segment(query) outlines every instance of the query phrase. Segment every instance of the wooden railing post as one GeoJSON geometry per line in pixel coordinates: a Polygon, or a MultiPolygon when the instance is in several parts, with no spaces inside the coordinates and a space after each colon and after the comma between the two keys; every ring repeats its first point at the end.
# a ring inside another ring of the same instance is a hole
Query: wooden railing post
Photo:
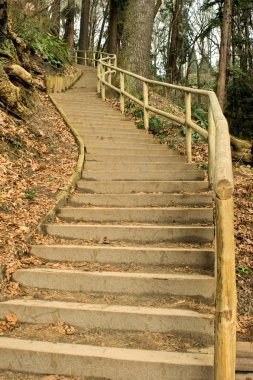
{"type": "Polygon", "coordinates": [[[210,101],[209,100],[208,109],[208,174],[209,186],[212,187],[213,185],[214,178],[215,160],[215,125],[210,101]]]}
{"type": "Polygon", "coordinates": [[[115,53],[114,58],[114,66],[116,69],[117,65],[117,57],[115,53]]]}
{"type": "Polygon", "coordinates": [[[105,83],[105,72],[106,68],[102,65],[104,64],[101,64],[101,72],[102,80],[101,84],[102,90],[102,99],[105,100],[106,98],[106,87],[104,81],[105,83]]]}
{"type": "Polygon", "coordinates": [[[217,264],[216,287],[216,300],[215,323],[215,344],[214,367],[214,380],[235,380],[236,339],[236,287],[235,264],[234,231],[233,198],[225,199],[219,199],[216,195],[216,256],[217,264]]]}
{"type": "MultiPolygon", "coordinates": [[[[109,84],[111,85],[112,81],[112,70],[110,66],[109,70],[108,79],[109,84]]],[[[111,58],[109,58],[108,63],[111,67],[112,61],[111,63],[111,58]]]]}
{"type": "Polygon", "coordinates": [[[84,57],[84,65],[87,66],[87,53],[85,50],[84,57]]]}
{"type": "Polygon", "coordinates": [[[101,90],[101,78],[100,80],[101,72],[101,64],[102,63],[98,62],[97,67],[97,93],[100,94],[101,90]]]}
{"type": "Polygon", "coordinates": [[[94,51],[92,55],[93,62],[91,63],[93,63],[93,67],[96,67],[96,54],[94,51]]]}
{"type": "Polygon", "coordinates": [[[120,72],[120,105],[121,113],[124,114],[125,110],[125,97],[123,93],[125,86],[125,80],[124,73],[120,72]]]}
{"type": "Polygon", "coordinates": [[[143,105],[144,105],[143,109],[144,115],[143,113],[144,121],[144,126],[146,130],[149,130],[149,112],[147,108],[149,100],[149,93],[148,84],[145,82],[143,82],[143,105]]]}
{"type": "Polygon", "coordinates": [[[190,163],[192,162],[192,131],[190,127],[188,125],[189,122],[191,122],[191,93],[186,93],[185,96],[185,109],[186,133],[186,148],[187,158],[187,162],[190,163]]]}

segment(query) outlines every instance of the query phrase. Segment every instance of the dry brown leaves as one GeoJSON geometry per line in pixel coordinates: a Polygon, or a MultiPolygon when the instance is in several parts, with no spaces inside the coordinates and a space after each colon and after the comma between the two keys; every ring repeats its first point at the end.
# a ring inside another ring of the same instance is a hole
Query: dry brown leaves
{"type": "Polygon", "coordinates": [[[14,329],[17,323],[17,319],[16,315],[12,313],[9,313],[4,316],[4,321],[0,321],[0,335],[5,331],[14,329]]]}
{"type": "Polygon", "coordinates": [[[78,150],[73,137],[68,128],[64,123],[46,95],[40,94],[41,104],[33,118],[26,123],[15,121],[2,111],[0,111],[0,227],[0,269],[4,270],[5,278],[2,282],[1,295],[6,297],[19,295],[19,288],[18,284],[11,282],[11,275],[15,270],[24,265],[37,265],[38,263],[35,258],[26,258],[28,251],[28,240],[41,219],[55,204],[55,196],[68,182],[76,163],[78,150]]]}

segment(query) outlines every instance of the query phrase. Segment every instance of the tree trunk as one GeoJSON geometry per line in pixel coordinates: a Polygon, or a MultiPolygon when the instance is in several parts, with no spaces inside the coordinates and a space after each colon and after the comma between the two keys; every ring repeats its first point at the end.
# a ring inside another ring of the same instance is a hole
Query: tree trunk
{"type": "Polygon", "coordinates": [[[108,46],[107,50],[109,54],[116,54],[117,52],[117,35],[118,15],[118,0],[110,0],[110,13],[109,17],[108,34],[108,46]]]}
{"type": "Polygon", "coordinates": [[[53,26],[52,30],[56,37],[59,37],[60,31],[61,12],[61,0],[54,0],[54,2],[52,6],[52,16],[53,26]]]}
{"type": "MultiPolygon", "coordinates": [[[[129,0],[126,12],[126,16],[123,34],[122,45],[121,65],[124,69],[138,74],[143,76],[147,76],[148,72],[150,57],[151,38],[153,27],[155,0],[129,0]]],[[[132,93],[138,93],[140,89],[134,79],[128,76],[126,78],[126,89],[132,93]]]]}
{"type": "Polygon", "coordinates": [[[79,50],[88,50],[89,44],[88,35],[89,37],[89,24],[90,4],[90,0],[82,0],[81,16],[80,25],[79,45],[79,50]]]}
{"type": "Polygon", "coordinates": [[[167,65],[166,72],[167,80],[172,83],[175,82],[177,74],[177,46],[179,34],[179,22],[181,17],[182,9],[182,0],[176,0],[175,5],[175,6],[172,17],[171,27],[171,31],[168,42],[168,52],[167,65]]]}
{"type": "Polygon", "coordinates": [[[162,0],[157,0],[157,1],[155,5],[154,12],[154,18],[155,18],[162,4],[162,0]]]}
{"type": "Polygon", "coordinates": [[[69,48],[69,49],[73,50],[74,48],[74,29],[75,9],[75,0],[68,0],[67,12],[66,13],[65,33],[65,40],[69,48]]]}
{"type": "Polygon", "coordinates": [[[227,70],[229,63],[229,57],[231,42],[231,32],[232,10],[232,0],[224,0],[223,13],[222,23],[221,28],[221,38],[220,51],[219,66],[219,70],[217,84],[217,96],[221,106],[222,110],[224,110],[226,101],[226,88],[227,74],[227,70]]]}
{"type": "Polygon", "coordinates": [[[101,49],[101,44],[104,32],[106,22],[108,17],[109,3],[110,2],[108,2],[105,8],[103,16],[103,20],[100,30],[98,42],[97,47],[97,51],[100,51],[101,49]]]}
{"type": "MultiPolygon", "coordinates": [[[[20,118],[25,118],[30,113],[23,100],[23,91],[22,84],[20,87],[18,82],[14,84],[10,81],[11,77],[15,77],[19,80],[28,85],[27,81],[30,81],[29,86],[32,86],[32,79],[29,73],[19,65],[19,60],[15,45],[16,41],[16,36],[12,31],[10,27],[11,23],[8,17],[8,11],[7,0],[0,0],[0,28],[2,33],[0,35],[0,104],[8,111],[20,118]],[[10,78],[7,73],[8,71],[10,74],[10,78]]],[[[29,100],[27,94],[26,102],[29,100]]],[[[31,90],[31,96],[32,94],[32,88],[31,90]]],[[[26,96],[24,93],[24,99],[26,96]]]]}

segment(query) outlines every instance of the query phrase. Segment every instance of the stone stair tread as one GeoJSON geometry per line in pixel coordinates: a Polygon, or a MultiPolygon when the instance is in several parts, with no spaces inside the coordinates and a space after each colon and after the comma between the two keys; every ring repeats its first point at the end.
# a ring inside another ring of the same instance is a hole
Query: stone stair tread
{"type": "Polygon", "coordinates": [[[204,173],[200,171],[196,170],[149,170],[145,171],[135,170],[123,171],[117,170],[111,171],[107,170],[103,171],[84,170],[82,173],[82,178],[88,181],[92,180],[99,181],[109,180],[113,181],[118,180],[128,181],[126,180],[135,181],[143,181],[160,181],[165,180],[188,181],[198,180],[202,181],[204,178],[204,173]]]}
{"type": "Polygon", "coordinates": [[[98,271],[90,272],[84,272],[79,270],[67,269],[56,269],[46,268],[41,268],[19,269],[14,273],[14,277],[16,274],[33,273],[41,273],[70,274],[79,274],[87,276],[93,276],[91,277],[97,276],[103,278],[111,277],[118,278],[116,277],[124,278],[157,279],[166,280],[181,281],[185,279],[194,280],[206,280],[204,279],[211,280],[212,276],[200,274],[176,274],[172,273],[168,274],[150,273],[139,273],[117,272],[102,272],[98,271]]]}
{"type": "Polygon", "coordinates": [[[89,329],[102,329],[128,331],[166,332],[173,331],[196,334],[203,334],[213,336],[213,315],[200,313],[195,311],[180,309],[172,309],[131,306],[80,303],[74,302],[54,301],[31,299],[16,299],[8,301],[2,302],[0,306],[0,318],[3,318],[5,314],[11,313],[15,314],[19,322],[26,323],[44,323],[46,324],[55,323],[61,320],[68,324],[82,328],[89,329]]]}
{"type": "Polygon", "coordinates": [[[69,205],[58,209],[57,214],[58,218],[66,221],[91,222],[120,223],[125,222],[136,223],[145,223],[158,225],[179,224],[211,224],[213,221],[213,209],[209,208],[195,207],[196,208],[186,207],[158,207],[160,208],[152,207],[131,207],[109,207],[73,207],[69,205]]]}
{"type": "Polygon", "coordinates": [[[214,259],[214,250],[211,248],[165,248],[138,246],[140,247],[125,247],[123,246],[109,247],[105,245],[75,245],[74,243],[70,245],[45,245],[31,245],[30,250],[31,254],[50,261],[63,261],[80,262],[103,263],[125,263],[148,264],[192,266],[196,268],[203,267],[208,269],[213,267],[214,259]]]}
{"type": "Polygon", "coordinates": [[[110,272],[86,272],[78,270],[55,269],[43,268],[33,268],[31,269],[20,269],[13,273],[14,280],[19,282],[25,286],[33,286],[48,289],[55,289],[71,291],[126,293],[144,294],[149,292],[157,294],[161,294],[168,293],[178,295],[198,296],[210,299],[213,299],[214,291],[214,277],[200,274],[168,274],[146,273],[110,272]],[[187,287],[184,285],[187,280],[187,287]]]}
{"type": "Polygon", "coordinates": [[[82,191],[86,193],[115,193],[119,194],[140,193],[148,194],[161,193],[168,194],[173,193],[177,191],[188,190],[188,192],[198,191],[205,191],[209,188],[207,182],[203,181],[170,181],[166,180],[162,181],[143,181],[134,180],[132,181],[110,181],[106,180],[100,181],[93,181],[79,180],[77,184],[77,190],[81,192],[82,191]]]}
{"type": "Polygon", "coordinates": [[[161,225],[157,226],[151,225],[138,225],[100,224],[72,224],[66,223],[64,224],[48,224],[44,226],[44,231],[54,236],[69,239],[79,239],[99,241],[103,240],[105,238],[110,241],[126,241],[136,244],[136,242],[155,243],[168,242],[199,243],[212,243],[214,235],[214,230],[213,226],[207,226],[197,225],[193,226],[181,225],[168,226],[161,225]]]}
{"type": "Polygon", "coordinates": [[[69,198],[68,205],[74,206],[87,205],[99,207],[99,206],[108,207],[155,207],[162,207],[189,206],[193,206],[197,207],[202,206],[212,206],[212,197],[210,193],[202,194],[181,194],[177,193],[165,194],[149,194],[145,193],[127,194],[90,194],[76,193],[69,198]]]}
{"type": "MultiPolygon", "coordinates": [[[[151,171],[157,171],[157,172],[165,170],[170,170],[171,167],[173,167],[173,170],[196,170],[195,165],[180,162],[176,161],[173,161],[169,163],[165,162],[166,163],[147,162],[147,163],[142,162],[134,164],[134,171],[140,170],[151,171]]],[[[133,171],[133,163],[121,162],[116,163],[114,162],[104,162],[86,161],[84,167],[85,171],[116,171],[120,170],[125,171],[133,171]]]]}
{"type": "Polygon", "coordinates": [[[159,162],[163,164],[180,163],[186,163],[186,159],[185,156],[173,155],[156,155],[150,156],[141,154],[137,155],[110,154],[110,152],[105,155],[99,154],[95,154],[85,153],[85,159],[86,163],[102,163],[106,164],[111,163],[130,163],[146,164],[147,162],[151,163],[155,163],[159,162]]]}
{"type": "Polygon", "coordinates": [[[0,337],[0,351],[2,359],[0,365],[0,369],[22,370],[37,373],[50,373],[77,376],[109,377],[112,380],[155,380],[178,379],[178,376],[183,376],[184,380],[188,380],[192,379],[196,380],[211,379],[213,372],[213,354],[168,352],[106,347],[100,347],[88,345],[79,345],[67,343],[56,343],[0,337]],[[54,366],[57,358],[57,368],[54,366]],[[16,359],[17,355],[19,358],[18,362],[16,359]]]}

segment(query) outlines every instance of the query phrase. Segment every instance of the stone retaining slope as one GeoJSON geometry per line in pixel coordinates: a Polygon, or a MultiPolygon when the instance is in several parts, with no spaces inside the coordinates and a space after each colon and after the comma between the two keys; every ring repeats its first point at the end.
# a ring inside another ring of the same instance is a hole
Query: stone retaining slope
{"type": "Polygon", "coordinates": [[[0,306],[0,318],[10,312],[15,313],[24,330],[0,338],[0,369],[40,374],[48,374],[122,380],[211,380],[213,376],[213,340],[214,258],[213,245],[214,235],[212,198],[202,172],[175,151],[159,143],[147,131],[139,130],[131,122],[96,96],[96,75],[94,69],[86,68],[81,79],[67,92],[53,95],[53,100],[64,112],[68,121],[75,127],[83,138],[86,149],[82,178],[77,184],[76,193],[70,196],[68,204],[58,209],[56,222],[47,222],[43,229],[46,233],[60,240],[56,244],[31,246],[31,254],[60,266],[19,269],[12,277],[24,287],[24,298],[2,302],[0,306]],[[58,321],[75,327],[77,335],[65,336],[58,341],[47,334],[47,329],[58,321]],[[45,332],[39,340],[34,333],[36,324],[44,326],[45,332]]]}

